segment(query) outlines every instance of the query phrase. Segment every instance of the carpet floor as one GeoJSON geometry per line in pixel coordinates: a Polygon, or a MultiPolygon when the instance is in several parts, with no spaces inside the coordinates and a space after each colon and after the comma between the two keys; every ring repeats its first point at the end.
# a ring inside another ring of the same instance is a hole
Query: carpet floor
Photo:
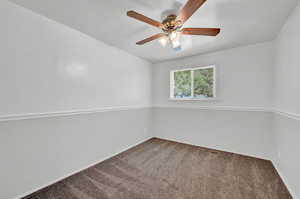
{"type": "Polygon", "coordinates": [[[98,164],[41,190],[24,198],[28,199],[293,199],[270,161],[199,147],[155,138],[154,138],[98,164]]]}

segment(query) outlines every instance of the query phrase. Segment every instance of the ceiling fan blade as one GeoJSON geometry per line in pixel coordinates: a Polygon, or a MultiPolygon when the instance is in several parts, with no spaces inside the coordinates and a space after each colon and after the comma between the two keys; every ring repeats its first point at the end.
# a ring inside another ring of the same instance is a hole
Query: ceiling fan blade
{"type": "Polygon", "coordinates": [[[154,35],[148,38],[143,40],[136,43],[138,45],[142,45],[146,43],[162,37],[167,36],[163,33],[159,33],[159,34],[154,35]]]}
{"type": "Polygon", "coordinates": [[[182,8],[178,17],[178,21],[179,19],[182,23],[182,24],[186,22],[200,7],[204,4],[206,0],[188,0],[188,1],[184,7],[182,8]]]}
{"type": "Polygon", "coordinates": [[[216,36],[220,33],[220,29],[218,28],[186,28],[182,29],[182,34],[189,35],[197,35],[212,36],[216,36]]]}
{"type": "Polygon", "coordinates": [[[161,28],[163,25],[159,22],[150,18],[147,17],[134,11],[128,11],[127,14],[127,16],[131,17],[135,19],[151,25],[156,27],[161,28]]]}

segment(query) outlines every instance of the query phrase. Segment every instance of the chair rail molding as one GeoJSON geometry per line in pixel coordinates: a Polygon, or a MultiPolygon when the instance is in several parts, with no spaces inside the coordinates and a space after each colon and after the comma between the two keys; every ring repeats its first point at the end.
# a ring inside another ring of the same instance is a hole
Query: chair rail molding
{"type": "Polygon", "coordinates": [[[94,109],[82,109],[62,111],[48,112],[32,113],[16,114],[4,115],[0,115],[0,122],[19,120],[35,119],[67,116],[87,114],[101,113],[105,112],[118,111],[122,111],[138,109],[151,108],[163,108],[190,109],[201,110],[224,111],[228,111],[251,112],[259,112],[272,113],[292,119],[296,120],[300,120],[300,114],[282,110],[269,108],[265,107],[261,107],[239,106],[202,106],[180,105],[166,105],[159,104],[155,105],[149,105],[127,106],[122,106],[106,107],[94,109]]]}
{"type": "Polygon", "coordinates": [[[50,112],[32,113],[18,114],[4,115],[0,116],[0,122],[8,121],[21,120],[31,119],[46,118],[56,117],[69,116],[75,115],[90,114],[107,112],[116,111],[122,111],[138,109],[151,108],[151,106],[149,105],[140,105],[138,106],[120,106],[110,107],[106,107],[95,109],[82,109],[72,110],[62,111],[50,112]]]}

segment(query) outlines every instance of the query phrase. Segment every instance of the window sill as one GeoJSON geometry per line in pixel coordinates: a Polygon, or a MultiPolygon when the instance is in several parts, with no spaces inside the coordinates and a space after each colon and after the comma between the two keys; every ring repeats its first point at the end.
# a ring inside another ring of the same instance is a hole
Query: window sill
{"type": "Polygon", "coordinates": [[[169,98],[169,101],[219,101],[219,99],[217,98],[209,98],[205,99],[204,97],[204,99],[198,98],[169,98]]]}

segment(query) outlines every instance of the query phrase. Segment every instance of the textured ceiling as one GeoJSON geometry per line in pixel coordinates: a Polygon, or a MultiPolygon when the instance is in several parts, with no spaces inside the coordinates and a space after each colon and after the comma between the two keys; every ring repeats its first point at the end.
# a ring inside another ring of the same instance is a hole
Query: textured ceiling
{"type": "Polygon", "coordinates": [[[186,3],[186,0],[78,0],[51,0],[47,1],[35,0],[9,0],[33,11],[71,27],[109,44],[115,46],[135,55],[153,62],[157,62],[172,59],[225,49],[270,40],[274,38],[284,23],[291,10],[295,7],[299,0],[208,0],[188,21],[184,27],[220,27],[223,31],[216,37],[194,36],[185,36],[182,38],[183,50],[180,52],[176,52],[167,47],[163,47],[156,41],[143,46],[135,46],[136,42],[161,31],[160,30],[132,19],[126,16],[127,10],[134,10],[152,18],[160,21],[163,13],[170,9],[179,10],[182,5],[186,3]]]}

